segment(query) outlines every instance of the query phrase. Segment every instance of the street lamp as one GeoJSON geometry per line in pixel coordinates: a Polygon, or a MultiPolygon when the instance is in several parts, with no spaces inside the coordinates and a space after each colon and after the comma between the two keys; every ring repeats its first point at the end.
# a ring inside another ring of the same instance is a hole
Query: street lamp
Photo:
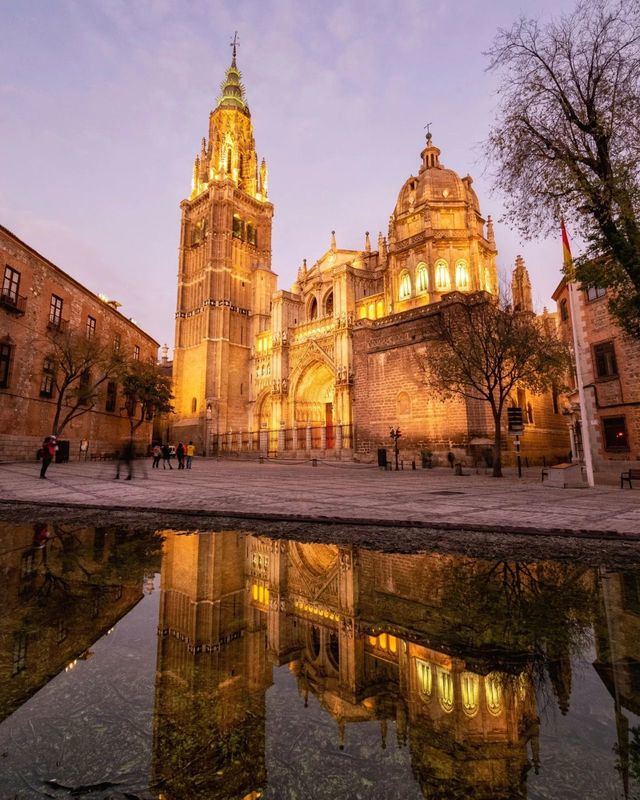
{"type": "Polygon", "coordinates": [[[399,453],[398,440],[402,435],[400,428],[396,427],[395,429],[391,427],[390,433],[390,437],[394,442],[395,468],[397,472],[399,469],[399,453]]]}

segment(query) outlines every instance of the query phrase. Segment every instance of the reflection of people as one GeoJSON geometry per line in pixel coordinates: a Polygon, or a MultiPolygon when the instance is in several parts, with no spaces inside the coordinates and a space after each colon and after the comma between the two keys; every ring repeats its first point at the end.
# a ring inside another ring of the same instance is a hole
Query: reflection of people
{"type": "Polygon", "coordinates": [[[42,447],[42,464],[40,474],[41,479],[46,479],[46,472],[53,458],[57,449],[57,440],[55,435],[45,437],[42,447]]]}
{"type": "Polygon", "coordinates": [[[46,523],[38,523],[34,525],[33,548],[41,549],[45,547],[47,542],[51,537],[48,527],[46,523]]]}
{"type": "Polygon", "coordinates": [[[133,467],[134,447],[132,439],[128,439],[123,442],[119,452],[118,462],[115,479],[120,479],[120,469],[123,464],[127,467],[128,473],[126,480],[131,480],[133,473],[133,467]]]}

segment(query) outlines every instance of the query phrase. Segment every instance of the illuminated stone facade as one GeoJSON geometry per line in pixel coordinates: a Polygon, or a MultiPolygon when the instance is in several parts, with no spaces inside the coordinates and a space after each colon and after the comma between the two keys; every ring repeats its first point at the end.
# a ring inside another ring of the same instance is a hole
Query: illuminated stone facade
{"type": "MultiPolygon", "coordinates": [[[[483,404],[470,401],[441,402],[425,387],[415,349],[429,339],[431,324],[449,294],[497,293],[496,246],[492,222],[482,216],[472,180],[444,167],[430,134],[420,155],[419,173],[403,183],[385,235],[379,233],[375,250],[367,232],[362,250],[340,249],[332,232],[329,249],[310,267],[304,261],[290,290],[276,290],[275,275],[271,270],[270,231],[273,208],[266,197],[266,165],[258,168],[250,119],[234,57],[216,109],[211,113],[209,137],[195,163],[191,198],[183,202],[175,371],[179,438],[193,437],[204,451],[257,451],[280,454],[372,458],[377,447],[388,445],[389,427],[402,425],[404,451],[414,457],[421,451],[469,453],[474,443],[486,446],[493,425],[483,404]]],[[[538,437],[530,436],[531,454],[565,452],[568,448],[566,429],[553,415],[551,397],[531,399],[531,426],[538,425],[538,437]]],[[[523,262],[514,271],[514,286],[526,307],[531,308],[531,287],[523,262]]]]}

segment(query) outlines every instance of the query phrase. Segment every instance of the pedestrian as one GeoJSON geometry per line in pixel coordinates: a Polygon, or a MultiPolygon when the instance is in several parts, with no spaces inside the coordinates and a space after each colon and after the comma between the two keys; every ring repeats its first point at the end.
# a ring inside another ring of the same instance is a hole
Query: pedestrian
{"type": "Polygon", "coordinates": [[[169,469],[173,469],[170,462],[171,454],[170,447],[168,443],[162,445],[161,450],[162,455],[163,469],[166,469],[168,464],[169,469]]]}
{"type": "Polygon", "coordinates": [[[159,469],[159,463],[162,456],[162,448],[158,444],[154,444],[152,451],[153,459],[152,468],[159,469]]]}
{"type": "Polygon", "coordinates": [[[192,441],[189,442],[186,448],[186,468],[191,470],[192,466],[192,460],[195,453],[196,448],[192,441]]]}
{"type": "Polygon", "coordinates": [[[119,452],[118,461],[115,479],[119,479],[121,467],[123,465],[127,468],[128,474],[125,480],[131,480],[133,476],[133,464],[134,454],[135,454],[133,441],[131,439],[127,439],[122,444],[119,452]]]}
{"type": "Polygon", "coordinates": [[[46,472],[55,455],[57,448],[57,441],[56,436],[53,435],[45,437],[42,446],[42,464],[40,474],[40,479],[46,479],[46,472]]]}
{"type": "Polygon", "coordinates": [[[185,469],[185,454],[186,452],[184,444],[181,442],[179,442],[176,450],[176,454],[178,462],[178,469],[185,469]]]}

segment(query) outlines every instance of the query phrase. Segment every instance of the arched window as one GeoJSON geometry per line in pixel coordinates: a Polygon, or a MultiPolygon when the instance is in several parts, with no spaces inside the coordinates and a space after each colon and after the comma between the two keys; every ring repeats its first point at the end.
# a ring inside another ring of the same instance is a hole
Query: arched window
{"type": "Polygon", "coordinates": [[[428,291],[428,274],[427,267],[425,263],[419,263],[416,269],[416,289],[417,293],[424,293],[428,291]]]}
{"type": "Polygon", "coordinates": [[[453,678],[451,674],[448,670],[438,669],[438,692],[440,705],[445,712],[448,713],[452,711],[454,702],[454,689],[453,678]]]}
{"type": "Polygon", "coordinates": [[[456,287],[461,290],[468,290],[470,285],[469,274],[467,263],[464,259],[459,259],[456,264],[456,287]]]}
{"type": "Polygon", "coordinates": [[[439,259],[435,264],[435,277],[436,289],[439,291],[444,291],[450,287],[448,264],[444,259],[439,259]]]}
{"type": "Polygon", "coordinates": [[[485,696],[488,710],[493,715],[499,715],[502,709],[502,688],[498,676],[492,673],[485,678],[485,696]]]}
{"type": "Polygon", "coordinates": [[[397,395],[396,402],[396,412],[397,416],[411,416],[411,400],[409,395],[406,391],[402,391],[397,395]]]}
{"type": "Polygon", "coordinates": [[[430,664],[421,660],[416,660],[417,678],[419,691],[426,696],[430,696],[432,692],[433,678],[433,671],[430,664]]]}
{"type": "Polygon", "coordinates": [[[249,244],[256,245],[256,233],[254,224],[251,222],[246,222],[246,239],[249,244]]]}
{"type": "Polygon", "coordinates": [[[332,316],[334,309],[334,304],[333,291],[331,290],[326,297],[324,303],[324,316],[332,316]]]}
{"type": "Polygon", "coordinates": [[[229,175],[230,174],[232,169],[232,151],[230,147],[227,149],[226,158],[226,171],[229,175]]]}
{"type": "Polygon", "coordinates": [[[240,217],[236,214],[234,214],[232,224],[232,235],[234,238],[243,239],[243,223],[240,217]]]}
{"type": "Polygon", "coordinates": [[[318,305],[317,301],[315,297],[313,297],[310,302],[309,307],[309,311],[308,316],[309,320],[313,320],[317,318],[318,314],[318,305]]]}
{"type": "Polygon", "coordinates": [[[479,678],[476,674],[468,672],[463,672],[461,676],[461,687],[462,703],[464,712],[468,717],[474,717],[478,710],[479,688],[479,678]]]}
{"type": "Polygon", "coordinates": [[[411,287],[411,280],[410,276],[408,272],[404,271],[400,276],[399,295],[399,300],[405,300],[411,297],[412,288],[411,287]]]}
{"type": "Polygon", "coordinates": [[[196,413],[197,409],[197,398],[193,397],[195,398],[192,398],[191,409],[192,413],[196,413]]]}

